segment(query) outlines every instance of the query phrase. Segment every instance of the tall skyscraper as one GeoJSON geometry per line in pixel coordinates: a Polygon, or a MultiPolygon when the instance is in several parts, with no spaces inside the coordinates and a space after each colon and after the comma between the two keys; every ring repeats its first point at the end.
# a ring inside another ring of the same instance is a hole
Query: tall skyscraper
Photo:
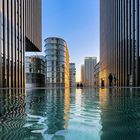
{"type": "Polygon", "coordinates": [[[84,63],[81,67],[81,82],[84,86],[85,80],[85,68],[84,63]]]}
{"type": "Polygon", "coordinates": [[[24,66],[25,60],[25,51],[41,51],[41,20],[41,0],[0,0],[0,87],[25,87],[25,64],[24,66]]]}
{"type": "Polygon", "coordinates": [[[68,48],[66,43],[63,39],[55,37],[50,37],[45,40],[45,50],[46,68],[46,86],[51,87],[69,87],[69,55],[68,48]]]}
{"type": "Polygon", "coordinates": [[[100,67],[100,63],[98,62],[94,67],[94,85],[95,87],[99,87],[100,86],[99,81],[99,76],[100,70],[99,72],[100,68],[99,65],[100,67]]]}
{"type": "Polygon", "coordinates": [[[88,86],[94,86],[94,67],[96,63],[97,65],[97,58],[95,57],[86,57],[85,60],[85,65],[84,63],[85,69],[85,85],[88,86]]]}
{"type": "Polygon", "coordinates": [[[75,87],[76,85],[76,70],[75,63],[70,63],[69,67],[70,77],[70,87],[75,87]]]}
{"type": "Polygon", "coordinates": [[[103,81],[105,85],[109,85],[109,78],[108,80],[110,73],[114,78],[115,76],[115,82],[113,83],[119,86],[140,86],[140,1],[138,0],[100,0],[100,23],[101,21],[100,28],[100,82],[103,81]]]}

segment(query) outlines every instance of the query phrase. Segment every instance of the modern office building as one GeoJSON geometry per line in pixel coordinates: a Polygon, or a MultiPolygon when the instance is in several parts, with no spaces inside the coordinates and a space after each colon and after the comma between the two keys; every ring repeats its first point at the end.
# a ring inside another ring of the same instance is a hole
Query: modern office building
{"type": "Polygon", "coordinates": [[[26,56],[26,86],[27,88],[32,87],[44,87],[45,85],[45,65],[46,67],[45,62],[45,58],[42,56],[26,56]]]}
{"type": "Polygon", "coordinates": [[[46,68],[46,86],[49,87],[69,87],[69,55],[68,48],[66,43],[63,39],[55,37],[50,37],[45,40],[45,50],[46,68]]]}
{"type": "Polygon", "coordinates": [[[70,87],[76,87],[76,70],[75,63],[70,63],[69,67],[70,79],[70,87]]]}
{"type": "Polygon", "coordinates": [[[100,28],[100,81],[104,81],[104,85],[109,85],[109,81],[108,78],[110,74],[116,79],[116,85],[119,86],[140,86],[140,1],[138,0],[100,0],[100,23],[101,21],[100,28]]]}
{"type": "Polygon", "coordinates": [[[94,85],[95,87],[99,87],[100,85],[99,77],[100,69],[100,63],[97,63],[94,67],[94,85]]]}
{"type": "MultiPolygon", "coordinates": [[[[24,7],[25,7],[25,31],[26,37],[25,35],[26,43],[26,51],[31,52],[33,51],[38,52],[42,51],[42,0],[23,0],[24,2],[25,1],[24,7]]],[[[21,0],[20,0],[17,1],[23,1],[21,0]]]]}
{"type": "Polygon", "coordinates": [[[24,87],[25,85],[25,68],[24,64],[25,58],[25,51],[41,51],[41,21],[41,0],[0,0],[0,87],[24,87]]]}
{"type": "Polygon", "coordinates": [[[97,63],[97,58],[95,57],[87,57],[86,56],[84,65],[85,67],[85,85],[88,86],[94,86],[94,67],[97,63]]]}
{"type": "Polygon", "coordinates": [[[84,86],[85,82],[85,68],[84,63],[81,67],[81,82],[84,86]]]}

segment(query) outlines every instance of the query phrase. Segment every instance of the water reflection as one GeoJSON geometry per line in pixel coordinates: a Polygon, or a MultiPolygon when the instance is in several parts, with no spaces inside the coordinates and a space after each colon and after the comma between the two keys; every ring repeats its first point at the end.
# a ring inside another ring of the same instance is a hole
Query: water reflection
{"type": "Polygon", "coordinates": [[[119,140],[123,139],[132,140],[138,140],[140,135],[140,89],[130,89],[132,88],[125,89],[119,88],[121,89],[98,89],[100,90],[92,89],[44,89],[28,90],[26,91],[18,89],[8,90],[0,90],[0,140],[31,140],[29,139],[38,140],[73,140],[77,139],[84,140],[119,140]]]}
{"type": "Polygon", "coordinates": [[[12,140],[16,138],[19,139],[19,138],[24,136],[24,134],[20,133],[23,131],[22,126],[23,126],[25,122],[24,118],[25,112],[25,91],[22,89],[12,89],[2,90],[1,88],[0,93],[0,139],[3,140],[12,140]]]}
{"type": "Polygon", "coordinates": [[[101,119],[102,128],[101,135],[101,140],[110,140],[108,139],[116,140],[120,140],[124,139],[129,140],[138,140],[140,137],[140,94],[140,89],[124,88],[125,89],[120,88],[122,89],[100,89],[100,99],[101,119]]]}
{"type": "Polygon", "coordinates": [[[101,127],[100,122],[100,118],[99,101],[99,96],[98,92],[94,89],[77,89],[75,93],[71,93],[71,105],[70,116],[70,120],[69,133],[66,135],[65,136],[66,139],[70,140],[79,139],[80,137],[80,140],[100,140],[100,134],[99,134],[101,127]]]}
{"type": "Polygon", "coordinates": [[[37,134],[41,134],[43,138],[52,137],[57,137],[57,135],[54,135],[57,131],[64,130],[68,128],[69,117],[70,105],[70,92],[68,88],[66,89],[50,89],[44,90],[46,89],[40,90],[33,90],[29,91],[29,90],[25,93],[27,93],[26,101],[27,101],[26,109],[27,115],[27,122],[25,126],[27,126],[27,128],[31,130],[32,133],[37,134]]]}

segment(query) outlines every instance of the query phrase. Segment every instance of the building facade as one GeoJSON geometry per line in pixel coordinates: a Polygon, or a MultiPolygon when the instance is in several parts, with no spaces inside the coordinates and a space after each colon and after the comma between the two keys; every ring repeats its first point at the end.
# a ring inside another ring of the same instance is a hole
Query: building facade
{"type": "Polygon", "coordinates": [[[99,87],[100,85],[99,77],[100,69],[100,64],[98,62],[94,67],[94,85],[95,87],[99,87]]]}
{"type": "MultiPolygon", "coordinates": [[[[25,1],[24,7],[25,11],[25,29],[26,37],[25,35],[26,45],[26,51],[31,52],[33,51],[38,52],[42,51],[42,11],[41,13],[42,9],[42,0],[23,0],[24,1],[25,1]]],[[[21,1],[22,1],[22,0],[18,0],[21,1]]]]}
{"type": "Polygon", "coordinates": [[[45,50],[46,68],[46,86],[49,87],[69,87],[69,55],[68,48],[66,43],[63,39],[54,37],[50,37],[45,40],[45,50]]]}
{"type": "Polygon", "coordinates": [[[140,86],[140,0],[115,0],[117,1],[109,0],[100,0],[100,23],[101,21],[100,28],[100,81],[104,81],[104,85],[109,85],[109,78],[108,80],[110,73],[116,80],[116,82],[115,82],[117,86],[140,86]]]}
{"type": "Polygon", "coordinates": [[[95,57],[87,57],[86,56],[84,65],[85,67],[85,85],[88,86],[94,86],[94,67],[97,63],[97,58],[95,57]]]}
{"type": "Polygon", "coordinates": [[[84,63],[81,67],[81,82],[84,86],[85,82],[85,68],[84,63]]]}
{"type": "Polygon", "coordinates": [[[27,88],[32,87],[44,87],[45,85],[45,65],[46,67],[45,62],[45,60],[43,56],[26,56],[26,86],[27,88]]]}
{"type": "Polygon", "coordinates": [[[76,87],[76,70],[75,63],[70,63],[69,67],[70,69],[69,68],[70,78],[70,87],[76,87]]]}
{"type": "Polygon", "coordinates": [[[0,0],[0,87],[10,87],[8,88],[17,87],[25,87],[25,64],[24,66],[25,60],[25,51],[33,50],[34,51],[41,51],[41,21],[41,0],[0,0]],[[27,49],[30,48],[32,49],[27,49]]]}

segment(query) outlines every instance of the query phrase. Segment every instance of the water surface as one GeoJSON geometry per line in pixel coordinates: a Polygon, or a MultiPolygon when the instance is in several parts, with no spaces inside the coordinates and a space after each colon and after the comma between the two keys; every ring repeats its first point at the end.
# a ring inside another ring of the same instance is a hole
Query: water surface
{"type": "Polygon", "coordinates": [[[140,89],[122,88],[120,89],[43,89],[23,90],[19,89],[7,90],[0,90],[0,140],[140,140],[140,89]]]}

